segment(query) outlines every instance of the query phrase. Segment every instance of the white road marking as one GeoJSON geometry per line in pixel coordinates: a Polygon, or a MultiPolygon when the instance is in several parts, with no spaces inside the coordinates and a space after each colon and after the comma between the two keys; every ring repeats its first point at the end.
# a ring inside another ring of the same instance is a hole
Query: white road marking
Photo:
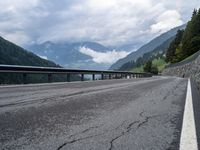
{"type": "Polygon", "coordinates": [[[182,129],[181,134],[180,145],[179,150],[198,150],[197,140],[196,131],[194,116],[194,112],[192,99],[191,84],[190,79],[188,79],[187,93],[186,98],[184,114],[183,121],[182,129]]]}

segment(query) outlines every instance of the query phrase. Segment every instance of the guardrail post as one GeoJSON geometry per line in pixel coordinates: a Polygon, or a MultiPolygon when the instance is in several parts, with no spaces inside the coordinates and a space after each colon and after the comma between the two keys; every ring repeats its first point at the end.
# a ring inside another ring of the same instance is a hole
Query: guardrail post
{"type": "Polygon", "coordinates": [[[27,84],[27,74],[25,73],[23,73],[23,84],[27,84]]]}
{"type": "Polygon", "coordinates": [[[52,74],[48,74],[48,82],[51,83],[52,81],[52,74]]]}
{"type": "Polygon", "coordinates": [[[67,82],[70,82],[70,78],[71,74],[69,72],[67,75],[67,82]]]}
{"type": "Polygon", "coordinates": [[[95,80],[95,74],[92,74],[92,80],[95,80]]]}
{"type": "Polygon", "coordinates": [[[115,74],[115,79],[117,79],[117,74],[115,74]]]}
{"type": "Polygon", "coordinates": [[[112,75],[110,73],[109,75],[109,79],[112,79],[112,75]]]}
{"type": "Polygon", "coordinates": [[[101,79],[104,80],[104,74],[101,74],[101,79]]]}
{"type": "Polygon", "coordinates": [[[84,81],[84,74],[81,74],[81,81],[84,81]]]}

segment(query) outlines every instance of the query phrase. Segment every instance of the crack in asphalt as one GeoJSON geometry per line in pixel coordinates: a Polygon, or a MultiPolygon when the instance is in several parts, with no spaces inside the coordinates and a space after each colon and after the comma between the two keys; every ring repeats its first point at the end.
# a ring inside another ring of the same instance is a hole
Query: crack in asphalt
{"type": "Polygon", "coordinates": [[[65,146],[69,144],[72,144],[79,141],[91,138],[101,135],[102,134],[96,134],[98,135],[93,135],[81,138],[77,139],[74,139],[70,141],[66,142],[57,148],[57,150],[59,150],[63,148],[65,146]]]}
{"type": "MultiPolygon", "coordinates": [[[[128,133],[133,129],[136,124],[138,125],[134,128],[138,129],[149,121],[149,119],[156,117],[158,116],[144,116],[144,111],[143,111],[138,115],[143,118],[144,118],[143,121],[139,120],[137,120],[133,122],[129,123],[125,129],[125,131],[123,131],[117,136],[113,138],[112,139],[109,143],[110,143],[110,146],[108,150],[112,150],[114,146],[114,142],[123,136],[128,133]]],[[[57,150],[60,150],[65,146],[69,144],[71,144],[84,140],[92,138],[103,135],[108,132],[110,132],[114,130],[118,130],[119,128],[125,126],[123,125],[127,122],[126,120],[124,121],[118,126],[110,130],[107,130],[102,133],[97,134],[93,135],[90,135],[85,137],[74,139],[70,141],[68,141],[64,143],[57,148],[57,150]]],[[[93,126],[95,127],[90,127],[82,131],[75,134],[69,136],[68,139],[72,139],[70,138],[77,136],[75,135],[83,134],[93,129],[101,127],[99,126],[93,126]]]]}
{"type": "Polygon", "coordinates": [[[110,145],[109,150],[112,150],[114,141],[125,135],[127,133],[132,129],[131,127],[135,125],[137,123],[139,123],[139,121],[135,121],[131,123],[127,126],[126,131],[121,132],[121,134],[117,136],[110,141],[110,145]]]}
{"type": "MultiPolygon", "coordinates": [[[[90,136],[77,139],[74,139],[70,141],[64,143],[57,148],[57,150],[60,150],[61,149],[68,144],[71,144],[82,140],[94,137],[99,135],[101,134],[96,134],[98,135],[95,135],[91,136],[93,135],[90,136]]],[[[85,133],[89,131],[90,130],[100,127],[101,126],[93,126],[95,127],[90,127],[82,131],[75,134],[71,135],[68,137],[69,139],[76,136],[77,135],[85,133]]]]}
{"type": "Polygon", "coordinates": [[[132,128],[135,124],[139,123],[138,124],[136,127],[136,129],[139,129],[142,125],[146,124],[149,120],[149,119],[157,117],[157,115],[153,116],[143,116],[144,111],[143,110],[140,114],[140,117],[145,117],[144,121],[140,122],[140,120],[135,121],[131,123],[126,127],[126,131],[121,132],[121,134],[114,138],[110,141],[110,146],[108,150],[112,150],[114,146],[114,142],[121,137],[130,132],[133,128],[132,128]]]}
{"type": "MultiPolygon", "coordinates": [[[[59,150],[63,148],[65,146],[69,144],[70,144],[83,140],[99,136],[103,135],[109,131],[117,130],[119,128],[123,126],[123,125],[126,121],[127,120],[124,121],[118,126],[117,127],[110,130],[106,130],[105,132],[94,135],[92,135],[85,137],[77,139],[74,139],[70,141],[64,143],[57,148],[57,150],[59,150]]],[[[101,126],[94,126],[96,127],[91,127],[80,132],[73,135],[71,135],[67,138],[72,138],[74,136],[78,135],[82,133],[85,133],[92,129],[100,127],[101,126]]]]}

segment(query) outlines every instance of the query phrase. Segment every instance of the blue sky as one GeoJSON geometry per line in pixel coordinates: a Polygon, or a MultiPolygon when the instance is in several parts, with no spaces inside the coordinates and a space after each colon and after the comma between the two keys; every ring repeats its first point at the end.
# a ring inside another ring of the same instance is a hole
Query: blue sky
{"type": "Polygon", "coordinates": [[[200,6],[200,0],[58,0],[30,0],[32,1],[24,0],[0,0],[0,36],[5,38],[22,46],[34,43],[41,43],[47,41],[59,42],[66,41],[72,42],[83,41],[95,41],[103,44],[107,46],[117,46],[125,44],[134,43],[138,45],[145,43],[154,37],[174,27],[185,23],[190,19],[193,9],[200,6]]]}

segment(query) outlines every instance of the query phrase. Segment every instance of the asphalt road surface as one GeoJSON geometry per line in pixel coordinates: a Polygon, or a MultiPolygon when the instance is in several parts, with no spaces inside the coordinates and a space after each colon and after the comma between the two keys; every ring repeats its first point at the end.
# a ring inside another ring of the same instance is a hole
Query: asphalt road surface
{"type": "Polygon", "coordinates": [[[3,86],[0,87],[0,149],[11,150],[20,149],[35,150],[128,150],[164,150],[169,149],[176,150],[179,146],[184,107],[188,80],[174,77],[152,77],[154,78],[113,80],[87,82],[65,83],[58,83],[35,85],[3,86]]]}

